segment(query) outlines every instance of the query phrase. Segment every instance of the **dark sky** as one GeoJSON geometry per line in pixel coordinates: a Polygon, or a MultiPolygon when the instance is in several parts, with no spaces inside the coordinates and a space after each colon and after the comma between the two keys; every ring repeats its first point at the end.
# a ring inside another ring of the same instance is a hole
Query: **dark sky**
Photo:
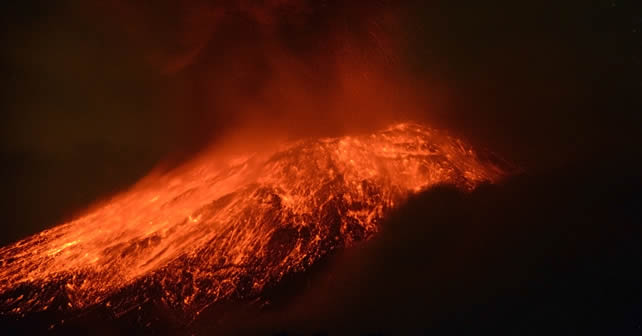
{"type": "Polygon", "coordinates": [[[178,162],[210,141],[221,141],[227,133],[249,128],[248,120],[292,136],[343,132],[379,115],[426,120],[438,126],[448,128],[527,167],[543,168],[600,152],[606,155],[637,152],[641,82],[640,49],[641,19],[632,2],[614,1],[546,3],[539,1],[463,4],[447,2],[344,2],[338,1],[212,2],[200,1],[189,5],[166,1],[151,4],[114,1],[103,4],[89,4],[79,1],[6,4],[2,67],[4,75],[1,153],[6,184],[3,189],[2,240],[6,243],[59,222],[95,200],[131,184],[159,161],[169,157],[178,162]],[[370,70],[354,69],[354,64],[371,64],[391,86],[420,88],[414,94],[440,103],[411,114],[392,104],[386,111],[369,113],[368,108],[354,104],[340,108],[320,103],[336,89],[345,73],[363,74],[370,70]],[[281,97],[273,88],[286,87],[281,97]],[[301,107],[297,99],[313,102],[301,107]]]}
{"type": "MultiPolygon", "coordinates": [[[[208,144],[224,145],[231,134],[242,134],[254,140],[272,136],[294,137],[333,134],[376,128],[392,120],[418,119],[459,134],[478,146],[492,150],[529,172],[525,182],[510,182],[506,189],[486,191],[492,197],[508,199],[507,192],[531,206],[508,202],[507,208],[492,207],[485,216],[451,220],[469,229],[471,219],[495,232],[484,241],[512,250],[516,246],[505,242],[524,232],[501,231],[533,212],[542,223],[559,213],[565,214],[550,222],[578,231],[578,215],[595,208],[599,215],[578,246],[578,258],[568,257],[570,264],[589,262],[587,245],[602,249],[595,239],[616,215],[639,208],[631,206],[638,197],[642,96],[642,13],[633,1],[509,1],[464,3],[449,1],[248,1],[142,2],[111,1],[104,4],[70,1],[15,2],[3,8],[2,59],[3,84],[0,151],[2,182],[0,241],[3,245],[67,220],[95,201],[129,186],[161,161],[169,166],[183,161],[208,144]],[[554,199],[555,186],[571,179],[554,199]],[[371,97],[381,95],[387,103],[373,103],[371,97]],[[549,204],[543,215],[533,204],[549,204]],[[565,199],[578,200],[565,207],[565,199]]],[[[394,232],[370,258],[393,261],[396,255],[384,252],[417,234],[415,225],[409,232],[394,232]]],[[[533,237],[516,255],[531,257],[559,231],[542,231],[533,237]]],[[[475,196],[443,205],[454,212],[460,207],[478,213],[482,196],[475,196]]],[[[613,234],[607,245],[639,233],[628,227],[613,234]]],[[[383,284],[376,282],[359,299],[368,302],[383,284]]],[[[502,258],[492,268],[511,267],[519,262],[502,258]]],[[[635,260],[630,251],[611,254],[622,260],[635,260]]],[[[424,214],[396,219],[403,222],[421,222],[424,214]]],[[[437,245],[431,253],[451,253],[447,245],[437,245]]],[[[555,274],[546,262],[538,275],[555,274]]],[[[553,261],[561,250],[551,250],[544,260],[553,261]]],[[[588,278],[568,272],[567,281],[588,278]]],[[[499,304],[494,319],[509,310],[499,304]]],[[[563,293],[565,286],[540,287],[563,293]]],[[[368,271],[378,276],[384,263],[368,271]]],[[[403,306],[393,295],[385,302],[403,306]]],[[[636,216],[623,216],[620,222],[629,223],[636,216]]],[[[534,301],[539,289],[527,292],[534,301]]],[[[350,305],[348,312],[364,308],[350,305]]],[[[411,271],[412,279],[424,279],[411,271]]],[[[349,299],[338,297],[335,305],[349,299]]]]}

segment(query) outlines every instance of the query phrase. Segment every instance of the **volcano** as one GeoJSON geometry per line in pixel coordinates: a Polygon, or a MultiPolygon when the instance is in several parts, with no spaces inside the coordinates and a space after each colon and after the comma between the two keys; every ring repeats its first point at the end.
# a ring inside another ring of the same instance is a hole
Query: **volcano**
{"type": "Polygon", "coordinates": [[[152,174],[128,190],[102,203],[76,219],[0,249],[0,313],[18,319],[37,312],[54,311],[73,316],[99,306],[118,317],[150,301],[181,316],[192,317],[214,303],[259,298],[264,290],[277,283],[287,275],[304,271],[334,250],[348,247],[370,238],[378,232],[383,218],[409,196],[438,184],[451,184],[463,190],[471,190],[482,183],[493,183],[503,176],[502,165],[488,153],[476,152],[468,144],[444,132],[413,123],[402,123],[372,134],[305,140],[284,144],[272,150],[237,157],[222,163],[206,153],[177,170],[161,174],[152,174]]]}

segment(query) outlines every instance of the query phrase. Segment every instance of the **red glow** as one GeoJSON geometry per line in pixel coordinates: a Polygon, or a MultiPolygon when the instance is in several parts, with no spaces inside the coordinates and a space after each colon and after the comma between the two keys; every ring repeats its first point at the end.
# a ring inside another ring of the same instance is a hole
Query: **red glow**
{"type": "Polygon", "coordinates": [[[415,124],[399,124],[372,134],[302,141],[284,144],[270,151],[229,158],[223,165],[212,153],[206,153],[170,173],[153,173],[135,186],[74,220],[0,249],[0,312],[14,314],[52,309],[75,310],[97,305],[108,307],[118,315],[148,300],[152,291],[159,291],[163,304],[188,313],[195,313],[220,300],[258,296],[266,286],[278,282],[285,274],[302,271],[333,249],[351,246],[376,234],[385,215],[409,196],[436,184],[447,183],[469,191],[482,182],[494,182],[503,174],[498,167],[480,158],[467,144],[442,132],[415,124]]]}

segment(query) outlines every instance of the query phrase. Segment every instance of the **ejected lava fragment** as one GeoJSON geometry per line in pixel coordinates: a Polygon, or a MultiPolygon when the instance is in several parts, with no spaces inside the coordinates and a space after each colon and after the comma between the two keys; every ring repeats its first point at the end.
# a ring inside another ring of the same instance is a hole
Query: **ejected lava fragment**
{"type": "Polygon", "coordinates": [[[309,140],[286,144],[270,152],[244,156],[224,163],[206,153],[173,172],[148,176],[130,189],[92,209],[79,218],[0,249],[0,314],[19,316],[45,310],[61,310],[71,314],[95,307],[107,309],[118,315],[151,300],[183,314],[194,314],[217,302],[258,297],[267,286],[278,283],[286,274],[302,271],[335,249],[348,247],[377,233],[383,217],[406,198],[433,185],[447,183],[469,191],[481,182],[494,182],[503,174],[499,167],[484,159],[463,142],[442,132],[406,122],[372,134],[309,140]]]}

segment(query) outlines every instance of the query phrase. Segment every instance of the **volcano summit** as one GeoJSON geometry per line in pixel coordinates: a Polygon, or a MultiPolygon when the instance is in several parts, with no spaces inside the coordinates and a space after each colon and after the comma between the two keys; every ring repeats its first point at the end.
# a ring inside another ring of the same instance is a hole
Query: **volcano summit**
{"type": "Polygon", "coordinates": [[[73,220],[0,249],[0,314],[20,319],[35,312],[56,311],[72,316],[96,307],[103,307],[117,317],[150,301],[182,316],[194,316],[213,303],[260,297],[264,289],[279,282],[285,275],[303,271],[333,250],[350,246],[375,235],[385,215],[411,195],[437,184],[451,184],[469,191],[484,182],[496,182],[503,173],[496,163],[472,150],[469,145],[442,132],[416,124],[403,123],[372,134],[308,140],[286,144],[268,153],[252,154],[222,164],[204,155],[178,170],[160,175],[151,175],[138,184],[73,220]]]}

